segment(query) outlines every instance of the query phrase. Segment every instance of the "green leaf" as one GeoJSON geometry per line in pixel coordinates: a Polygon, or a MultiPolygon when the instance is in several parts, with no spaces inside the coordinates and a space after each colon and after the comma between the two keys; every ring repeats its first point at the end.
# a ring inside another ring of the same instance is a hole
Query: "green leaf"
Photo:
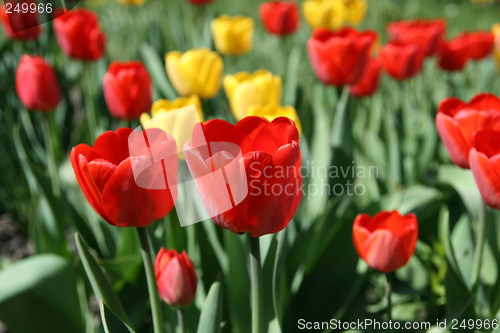
{"type": "Polygon", "coordinates": [[[4,322],[11,331],[18,333],[48,332],[57,333],[82,333],[86,331],[77,291],[75,273],[70,263],[62,257],[51,254],[43,254],[24,259],[0,272],[0,320],[4,322]]]}
{"type": "Polygon", "coordinates": [[[75,235],[76,246],[86,273],[95,294],[98,300],[102,300],[106,307],[122,321],[126,325],[130,332],[134,332],[130,325],[130,322],[126,313],[118,297],[113,290],[106,276],[94,259],[82,237],[77,232],[75,235]]]}
{"type": "Polygon", "coordinates": [[[449,185],[458,193],[467,209],[471,215],[477,218],[481,203],[482,200],[470,170],[465,170],[453,165],[442,165],[438,172],[438,181],[449,185]]]}
{"type": "Polygon", "coordinates": [[[140,51],[143,59],[147,68],[149,73],[150,73],[155,86],[158,87],[163,95],[162,97],[169,99],[175,99],[177,96],[166,76],[164,62],[158,56],[155,50],[149,45],[143,44],[140,51]]]}
{"type": "Polygon", "coordinates": [[[198,326],[197,333],[213,333],[220,332],[221,327],[222,311],[222,289],[220,281],[215,281],[211,286],[201,312],[200,318],[198,326]]]}

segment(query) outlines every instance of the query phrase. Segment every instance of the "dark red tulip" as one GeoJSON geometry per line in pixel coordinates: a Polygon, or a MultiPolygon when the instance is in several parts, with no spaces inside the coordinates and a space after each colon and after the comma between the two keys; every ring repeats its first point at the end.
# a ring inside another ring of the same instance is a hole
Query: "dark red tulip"
{"type": "Polygon", "coordinates": [[[104,77],[103,82],[104,95],[108,109],[115,118],[129,120],[139,118],[142,113],[150,111],[152,100],[152,85],[150,77],[145,67],[141,62],[136,61],[124,63],[116,62],[111,63],[104,77]]]}
{"type": "Polygon", "coordinates": [[[270,33],[278,35],[287,35],[295,32],[298,27],[300,19],[298,6],[296,2],[282,1],[272,1],[261,4],[260,9],[260,15],[265,28],[270,33]]]}
{"type": "Polygon", "coordinates": [[[71,11],[69,11],[55,19],[53,25],[56,38],[63,52],[70,57],[81,60],[92,61],[99,59],[104,55],[105,45],[105,36],[100,27],[96,14],[86,9],[79,8],[71,11]]]}
{"type": "Polygon", "coordinates": [[[379,59],[371,59],[368,63],[363,74],[360,79],[353,85],[349,87],[351,95],[358,97],[363,97],[373,95],[377,91],[379,84],[381,69],[381,63],[379,59]]]}
{"type": "Polygon", "coordinates": [[[470,167],[479,190],[484,201],[487,205],[495,209],[500,209],[500,131],[487,129],[479,131],[474,134],[474,144],[469,155],[469,161],[470,167]]]}
{"type": "Polygon", "coordinates": [[[192,303],[194,299],[197,287],[197,279],[194,267],[191,261],[185,251],[180,254],[175,250],[168,250],[161,248],[157,255],[154,267],[157,286],[161,298],[168,304],[172,306],[186,306],[192,303]]]}
{"type": "Polygon", "coordinates": [[[477,31],[471,32],[463,33],[458,37],[466,41],[468,48],[467,47],[468,58],[475,60],[480,60],[489,56],[493,52],[494,44],[494,36],[492,32],[488,31],[477,31]]]}
{"type": "Polygon", "coordinates": [[[486,129],[500,130],[500,99],[492,94],[483,93],[474,97],[470,102],[466,103],[457,98],[447,98],[440,103],[438,112],[436,118],[436,123],[437,129],[442,140],[447,149],[452,161],[461,168],[469,168],[469,153],[473,145],[473,136],[475,132],[486,129]]]}
{"type": "Polygon", "coordinates": [[[448,71],[460,71],[464,68],[467,63],[469,59],[468,44],[465,39],[458,37],[454,39],[449,41],[443,41],[441,44],[440,49],[438,53],[438,64],[441,69],[448,71]]]}
{"type": "Polygon", "coordinates": [[[394,22],[389,24],[387,29],[388,33],[392,40],[401,42],[406,44],[410,43],[418,45],[424,56],[430,56],[437,53],[440,42],[444,35],[446,27],[445,21],[440,19],[436,20],[426,20],[416,19],[414,20],[410,20],[394,22]]]}
{"type": "Polygon", "coordinates": [[[70,155],[70,159],[79,185],[88,202],[99,215],[110,224],[122,227],[142,227],[166,216],[174,206],[174,201],[177,195],[176,183],[177,179],[177,154],[175,141],[165,133],[157,129],[150,129],[140,133],[128,128],[121,128],[116,131],[108,131],[99,136],[92,147],[85,144],[81,144],[73,148],[70,155]]]}
{"type": "Polygon", "coordinates": [[[372,268],[382,272],[387,273],[394,271],[404,266],[413,255],[418,237],[418,224],[416,216],[413,214],[402,216],[396,211],[388,212],[384,211],[377,214],[373,218],[365,214],[361,214],[356,217],[353,227],[353,242],[356,250],[361,258],[372,268]]]}
{"type": "Polygon", "coordinates": [[[324,29],[318,29],[314,31],[313,35],[308,42],[308,51],[311,63],[314,70],[319,79],[325,83],[337,86],[350,85],[356,83],[360,78],[370,57],[371,48],[376,38],[376,33],[372,31],[368,31],[360,32],[351,28],[343,28],[335,32],[324,29]]]}
{"type": "Polygon", "coordinates": [[[423,56],[419,49],[418,45],[411,43],[405,43],[392,41],[379,50],[379,57],[385,71],[392,77],[400,81],[405,80],[414,76],[421,71],[423,63],[423,56]]]}
{"type": "Polygon", "coordinates": [[[245,117],[235,125],[218,119],[208,121],[195,127],[191,143],[185,146],[184,155],[192,175],[195,180],[206,210],[216,224],[235,233],[249,232],[252,237],[278,232],[287,226],[294,215],[302,198],[302,176],[300,172],[301,160],[298,131],[293,122],[286,117],[279,117],[270,122],[263,117],[245,117]]]}
{"type": "Polygon", "coordinates": [[[31,110],[38,111],[50,111],[57,107],[61,99],[61,92],[58,80],[54,70],[51,65],[44,61],[43,57],[35,56],[23,55],[17,69],[16,76],[16,88],[18,96],[25,107],[31,110]]]}
{"type": "MultiPolygon", "coordinates": [[[[39,24],[37,12],[33,13],[29,11],[27,13],[17,12],[11,8],[10,13],[6,12],[5,4],[0,6],[0,18],[5,32],[10,39],[21,40],[37,39],[40,35],[42,31],[41,27],[39,24]]],[[[32,1],[9,1],[8,4],[15,8],[16,5],[22,6],[24,4],[30,5],[31,4],[38,4],[32,1]]]]}

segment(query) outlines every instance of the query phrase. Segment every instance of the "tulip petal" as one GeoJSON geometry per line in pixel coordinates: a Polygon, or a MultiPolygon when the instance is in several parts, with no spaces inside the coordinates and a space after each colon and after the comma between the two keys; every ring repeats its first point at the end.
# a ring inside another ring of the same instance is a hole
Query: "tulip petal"
{"type": "MultiPolygon", "coordinates": [[[[480,152],[473,148],[470,152],[469,159],[471,170],[482,197],[486,204],[495,209],[500,209],[500,175],[493,166],[491,162],[485,154],[480,152]]],[[[498,157],[495,156],[494,165],[498,167],[498,157]]]]}

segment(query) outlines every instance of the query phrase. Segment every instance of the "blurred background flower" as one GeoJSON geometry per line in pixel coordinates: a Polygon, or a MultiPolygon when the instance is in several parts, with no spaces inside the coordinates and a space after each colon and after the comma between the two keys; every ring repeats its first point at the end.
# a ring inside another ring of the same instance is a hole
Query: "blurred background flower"
{"type": "Polygon", "coordinates": [[[195,94],[202,98],[212,98],[217,94],[220,88],[223,68],[223,63],[221,58],[218,54],[207,49],[193,49],[183,53],[176,51],[171,51],[165,55],[166,69],[168,75],[174,87],[179,94],[183,96],[187,96],[195,94]]]}
{"type": "Polygon", "coordinates": [[[238,56],[245,54],[251,51],[253,44],[253,38],[254,22],[252,18],[240,16],[236,16],[232,17],[227,15],[222,15],[212,21],[211,27],[215,48],[221,53],[225,55],[238,56]]]}

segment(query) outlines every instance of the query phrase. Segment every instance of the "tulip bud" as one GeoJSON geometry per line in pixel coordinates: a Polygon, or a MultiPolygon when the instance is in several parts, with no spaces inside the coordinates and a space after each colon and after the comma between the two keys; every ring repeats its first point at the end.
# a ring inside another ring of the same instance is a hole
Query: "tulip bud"
{"type": "Polygon", "coordinates": [[[221,16],[213,20],[211,25],[213,38],[216,49],[221,53],[227,55],[242,55],[248,53],[252,47],[252,43],[254,22],[251,18],[240,16],[231,17],[227,15],[221,15],[221,16]]]}
{"type": "Polygon", "coordinates": [[[105,36],[101,30],[96,14],[88,10],[80,8],[75,10],[69,11],[54,20],[54,32],[57,40],[61,48],[66,55],[72,58],[89,61],[93,61],[102,57],[104,53],[105,43],[105,36]]]}
{"type": "Polygon", "coordinates": [[[303,3],[303,10],[306,21],[312,28],[316,28],[337,29],[343,24],[346,13],[346,9],[342,1],[343,0],[308,0],[303,3]]]}
{"type": "Polygon", "coordinates": [[[413,214],[402,216],[396,211],[388,212],[383,211],[377,214],[373,218],[365,214],[361,214],[356,217],[353,227],[353,243],[360,257],[371,267],[384,273],[388,273],[403,267],[413,255],[418,237],[418,224],[416,216],[413,214]]]}
{"type": "Polygon", "coordinates": [[[137,119],[143,113],[149,111],[152,101],[152,85],[150,77],[144,65],[140,62],[130,62],[126,63],[112,62],[104,77],[103,82],[104,95],[107,106],[110,112],[115,118],[128,120],[137,119]]]}
{"type": "Polygon", "coordinates": [[[270,33],[278,35],[287,35],[293,33],[297,30],[299,23],[299,12],[297,4],[295,2],[283,1],[272,1],[261,4],[260,8],[260,15],[265,28],[270,33]]]}
{"type": "Polygon", "coordinates": [[[364,97],[373,95],[377,90],[379,85],[381,69],[381,63],[379,59],[371,59],[368,63],[362,76],[355,84],[349,87],[350,94],[356,97],[364,97]]]}
{"type": "Polygon", "coordinates": [[[56,75],[51,65],[44,61],[43,57],[35,56],[23,55],[20,63],[17,69],[16,76],[16,88],[18,96],[25,107],[31,110],[42,111],[49,111],[55,108],[59,103],[61,99],[61,93],[59,83],[56,75]]]}
{"type": "MultiPolygon", "coordinates": [[[[0,8],[0,20],[3,25],[5,32],[10,39],[21,40],[37,39],[40,35],[42,31],[41,26],[39,25],[37,13],[29,11],[25,13],[21,11],[19,12],[11,11],[8,15],[4,4],[0,8]]],[[[11,5],[16,4],[20,5],[27,4],[36,4],[31,1],[16,1],[14,2],[10,2],[11,5]]]]}
{"type": "Polygon", "coordinates": [[[197,277],[192,263],[185,251],[180,254],[175,250],[168,250],[161,248],[157,255],[155,262],[155,274],[158,290],[161,298],[168,304],[172,306],[188,306],[194,299],[197,287],[197,277]]]}
{"type": "Polygon", "coordinates": [[[282,87],[281,78],[265,70],[258,70],[253,73],[249,73],[244,71],[231,75],[224,76],[224,88],[229,100],[232,112],[238,121],[248,115],[248,108],[251,106],[264,106],[269,105],[278,107],[280,105],[281,97],[281,91],[282,87]]]}
{"type": "Polygon", "coordinates": [[[167,74],[174,87],[179,94],[184,96],[197,95],[203,98],[212,98],[217,94],[220,88],[223,69],[223,63],[221,57],[215,52],[203,48],[201,49],[193,49],[183,53],[176,51],[169,52],[165,56],[167,74]]]}

